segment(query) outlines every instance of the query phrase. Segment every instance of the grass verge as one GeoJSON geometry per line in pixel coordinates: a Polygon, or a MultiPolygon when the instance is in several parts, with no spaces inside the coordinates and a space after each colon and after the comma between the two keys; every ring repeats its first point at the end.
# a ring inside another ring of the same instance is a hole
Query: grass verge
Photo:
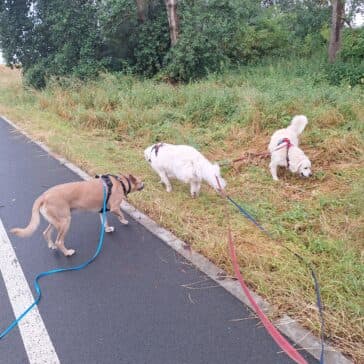
{"type": "Polygon", "coordinates": [[[228,192],[250,210],[278,239],[280,243],[268,239],[244,219],[231,207],[227,207],[241,270],[252,288],[275,306],[277,315],[287,313],[318,335],[319,323],[312,281],[308,270],[281,246],[289,246],[314,264],[320,281],[325,310],[327,339],[358,363],[364,361],[363,296],[363,201],[363,144],[364,106],[363,89],[346,86],[334,87],[320,80],[320,66],[303,61],[288,62],[249,67],[220,76],[212,76],[207,80],[177,87],[123,75],[104,75],[100,80],[84,84],[68,80],[52,84],[42,92],[23,89],[19,72],[0,68],[0,113],[9,117],[31,134],[90,173],[130,171],[143,177],[147,187],[144,192],[130,197],[132,203],[226,271],[232,273],[228,254],[224,202],[209,188],[204,185],[200,198],[191,200],[188,186],[174,183],[174,193],[167,194],[143,158],[143,148],[157,141],[192,144],[212,160],[224,160],[240,156],[247,151],[258,152],[265,151],[272,131],[288,124],[294,114],[302,113],[308,116],[309,124],[302,137],[301,145],[313,163],[314,178],[304,181],[282,170],[279,183],[273,183],[267,168],[268,160],[253,160],[230,167],[223,167],[223,174],[228,183],[228,192]]]}

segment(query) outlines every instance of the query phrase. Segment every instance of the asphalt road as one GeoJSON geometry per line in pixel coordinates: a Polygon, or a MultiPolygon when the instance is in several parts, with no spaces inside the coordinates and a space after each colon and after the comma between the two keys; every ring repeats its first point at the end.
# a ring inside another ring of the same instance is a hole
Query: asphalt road
{"type": "MultiPolygon", "coordinates": [[[[138,223],[129,218],[130,226],[121,226],[114,217],[109,216],[109,220],[116,228],[116,232],[106,235],[104,248],[97,260],[82,271],[62,273],[41,280],[43,296],[38,309],[60,362],[66,364],[76,363],[171,364],[242,364],[293,363],[280,350],[248,309],[239,301],[195,268],[138,223]]],[[[14,226],[24,226],[28,223],[32,204],[36,197],[53,185],[80,179],[76,175],[23,136],[16,132],[0,118],[0,218],[7,232],[14,226]]],[[[17,238],[8,233],[18,261],[33,292],[33,279],[37,273],[53,268],[80,264],[93,255],[97,245],[100,225],[98,214],[86,213],[75,213],[72,219],[71,227],[66,240],[67,246],[76,249],[76,255],[66,258],[57,251],[49,250],[41,234],[45,227],[45,221],[32,237],[24,239],[17,238]]],[[[7,337],[0,341],[0,364],[29,363],[28,355],[19,329],[15,328],[7,337]]],[[[5,283],[0,273],[0,332],[15,318],[5,283]]],[[[302,351],[309,363],[317,363],[310,355],[302,351]]],[[[51,359],[33,361],[51,364],[51,359]]],[[[148,193],[148,184],[142,193],[148,193]]]]}

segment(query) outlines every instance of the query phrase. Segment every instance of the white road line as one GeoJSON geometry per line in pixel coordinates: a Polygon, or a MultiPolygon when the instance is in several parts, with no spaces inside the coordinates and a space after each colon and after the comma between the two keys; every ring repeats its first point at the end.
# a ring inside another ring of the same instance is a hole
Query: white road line
{"type": "MultiPolygon", "coordinates": [[[[22,269],[19,263],[14,250],[0,218],[0,269],[8,294],[12,307],[15,316],[18,317],[28,306],[34,302],[33,296],[22,269]]],[[[34,307],[20,322],[18,325],[25,348],[30,364],[59,364],[60,362],[52,342],[49,336],[41,316],[37,307],[34,307]]],[[[4,330],[10,322],[1,322],[1,330],[4,330]]],[[[5,345],[6,337],[0,341],[0,345],[5,345]]],[[[14,332],[10,332],[8,335],[14,334],[14,332]]]]}

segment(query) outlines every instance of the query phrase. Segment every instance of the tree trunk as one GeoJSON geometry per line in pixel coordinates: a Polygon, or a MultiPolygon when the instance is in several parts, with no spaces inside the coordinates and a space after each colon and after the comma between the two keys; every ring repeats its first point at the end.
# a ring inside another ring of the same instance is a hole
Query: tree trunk
{"type": "Polygon", "coordinates": [[[146,6],[147,8],[146,0],[136,0],[137,10],[138,19],[141,23],[145,22],[146,18],[146,6]]]}
{"type": "Polygon", "coordinates": [[[328,54],[329,58],[329,62],[332,63],[335,61],[337,54],[341,48],[341,35],[342,31],[345,8],[345,0],[332,0],[332,15],[331,30],[329,47],[328,54]]]}
{"type": "Polygon", "coordinates": [[[179,34],[179,20],[177,12],[177,4],[178,0],[165,0],[166,7],[167,11],[169,25],[170,35],[171,45],[174,46],[177,42],[177,41],[179,34]]]}

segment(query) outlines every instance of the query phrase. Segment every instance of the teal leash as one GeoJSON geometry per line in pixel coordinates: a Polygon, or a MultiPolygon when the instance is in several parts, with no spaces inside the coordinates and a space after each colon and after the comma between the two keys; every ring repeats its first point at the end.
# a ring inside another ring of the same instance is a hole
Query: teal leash
{"type": "Polygon", "coordinates": [[[100,253],[103,245],[105,232],[106,212],[106,202],[107,198],[106,187],[103,182],[103,198],[102,219],[102,223],[99,241],[96,251],[92,258],[91,258],[82,264],[75,267],[65,268],[60,268],[42,272],[37,275],[34,280],[34,285],[37,295],[37,296],[34,302],[18,317],[0,334],[0,340],[4,338],[13,328],[17,326],[20,321],[40,302],[42,295],[40,286],[38,282],[40,278],[52,275],[58,273],[69,271],[78,271],[83,269],[95,260],[100,253]]]}

